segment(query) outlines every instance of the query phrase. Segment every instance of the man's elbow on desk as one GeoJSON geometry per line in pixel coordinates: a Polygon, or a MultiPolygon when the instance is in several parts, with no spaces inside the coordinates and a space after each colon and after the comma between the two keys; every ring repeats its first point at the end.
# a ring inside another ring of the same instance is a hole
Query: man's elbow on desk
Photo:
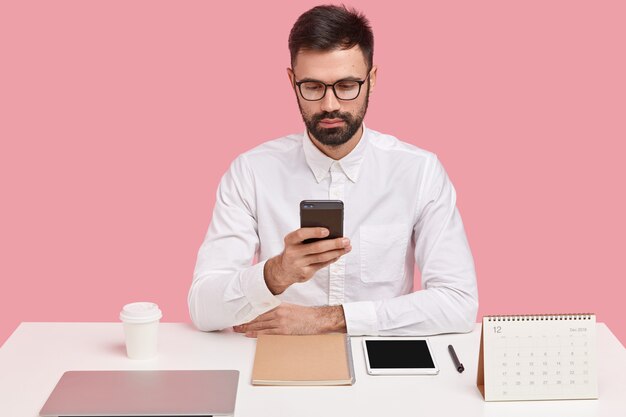
{"type": "Polygon", "coordinates": [[[247,303],[229,304],[221,300],[208,300],[190,291],[188,302],[190,318],[195,327],[199,330],[207,332],[210,331],[218,331],[247,323],[253,320],[268,311],[272,310],[281,303],[277,300],[255,306],[247,303]]]}
{"type": "Polygon", "coordinates": [[[219,323],[212,321],[208,319],[209,315],[205,313],[199,312],[196,303],[190,302],[189,305],[189,311],[191,320],[194,326],[199,330],[204,332],[221,330],[228,326],[219,327],[219,323]]]}
{"type": "Polygon", "coordinates": [[[206,312],[200,313],[193,310],[190,306],[190,314],[191,320],[194,326],[199,330],[204,332],[219,331],[232,328],[235,325],[239,324],[239,322],[231,322],[224,319],[220,320],[217,316],[206,312]]]}
{"type": "Polygon", "coordinates": [[[427,297],[423,300],[427,304],[423,307],[432,311],[439,310],[440,318],[437,324],[440,329],[437,333],[467,333],[473,331],[475,327],[479,303],[477,290],[475,285],[471,286],[457,286],[443,285],[441,286],[432,286],[426,291],[432,294],[433,298],[427,297]],[[440,305],[437,309],[435,305],[440,305]]]}
{"type": "Polygon", "coordinates": [[[463,299],[461,308],[459,312],[459,316],[456,318],[454,327],[457,328],[452,332],[461,333],[466,333],[470,332],[474,330],[476,324],[476,320],[478,309],[478,301],[477,297],[468,297],[463,299]]]}
{"type": "Polygon", "coordinates": [[[439,289],[435,292],[440,296],[436,297],[424,297],[419,301],[422,301],[419,315],[423,316],[423,321],[416,323],[414,330],[419,335],[429,335],[453,333],[468,333],[474,331],[478,309],[478,299],[476,294],[460,293],[456,291],[451,292],[446,290],[439,289]]]}
{"type": "Polygon", "coordinates": [[[466,319],[459,323],[458,333],[468,333],[473,331],[475,327],[476,323],[476,314],[472,314],[471,317],[466,319]]]}
{"type": "Polygon", "coordinates": [[[205,300],[203,300],[192,290],[189,295],[188,302],[189,315],[193,324],[198,330],[207,332],[210,331],[218,331],[233,325],[226,322],[225,314],[215,311],[210,307],[210,303],[205,300]]]}

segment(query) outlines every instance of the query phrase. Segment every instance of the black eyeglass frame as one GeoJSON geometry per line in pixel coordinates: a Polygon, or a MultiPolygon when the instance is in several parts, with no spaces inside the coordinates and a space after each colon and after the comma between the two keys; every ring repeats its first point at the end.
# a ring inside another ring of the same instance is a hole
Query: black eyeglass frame
{"type": "Polygon", "coordinates": [[[371,74],[371,69],[365,79],[361,80],[357,80],[345,79],[339,80],[332,84],[327,84],[316,80],[312,80],[296,81],[295,84],[297,86],[301,96],[303,100],[308,101],[318,101],[322,100],[325,96],[329,87],[331,87],[335,96],[338,100],[345,101],[351,101],[357,99],[360,95],[361,90],[362,86],[369,78],[371,74]],[[343,99],[338,97],[335,87],[336,84],[349,81],[358,83],[359,89],[355,97],[351,99],[343,99]],[[319,99],[312,100],[310,99],[306,99],[303,94],[301,89],[301,85],[309,82],[315,82],[324,85],[324,91],[322,95],[319,99]]]}

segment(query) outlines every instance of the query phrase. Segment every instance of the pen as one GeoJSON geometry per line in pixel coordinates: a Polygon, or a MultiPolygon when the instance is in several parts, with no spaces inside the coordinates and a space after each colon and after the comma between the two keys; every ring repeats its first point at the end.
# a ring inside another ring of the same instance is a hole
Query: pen
{"type": "Polygon", "coordinates": [[[460,362],[452,345],[448,345],[448,349],[451,356],[455,366],[458,372],[461,373],[464,371],[464,366],[460,362]]]}

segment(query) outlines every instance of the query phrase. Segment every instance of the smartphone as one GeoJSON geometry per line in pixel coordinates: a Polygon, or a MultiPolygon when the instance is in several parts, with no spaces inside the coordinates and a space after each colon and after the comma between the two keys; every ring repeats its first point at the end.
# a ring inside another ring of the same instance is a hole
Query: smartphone
{"type": "Polygon", "coordinates": [[[344,203],[339,200],[304,200],[300,202],[300,213],[301,227],[323,227],[329,230],[329,235],[324,238],[313,238],[304,240],[303,243],[309,243],[324,239],[333,239],[343,237],[344,203]]]}

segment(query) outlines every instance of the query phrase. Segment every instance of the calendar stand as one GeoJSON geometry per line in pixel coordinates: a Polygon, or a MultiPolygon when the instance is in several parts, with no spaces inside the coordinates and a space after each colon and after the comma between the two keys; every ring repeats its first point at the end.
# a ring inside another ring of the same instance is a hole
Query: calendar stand
{"type": "Polygon", "coordinates": [[[477,378],[477,386],[483,397],[486,398],[485,395],[484,368],[484,362],[483,358],[484,354],[483,345],[483,340],[484,324],[481,328],[480,342],[479,353],[478,365],[477,378]]]}

